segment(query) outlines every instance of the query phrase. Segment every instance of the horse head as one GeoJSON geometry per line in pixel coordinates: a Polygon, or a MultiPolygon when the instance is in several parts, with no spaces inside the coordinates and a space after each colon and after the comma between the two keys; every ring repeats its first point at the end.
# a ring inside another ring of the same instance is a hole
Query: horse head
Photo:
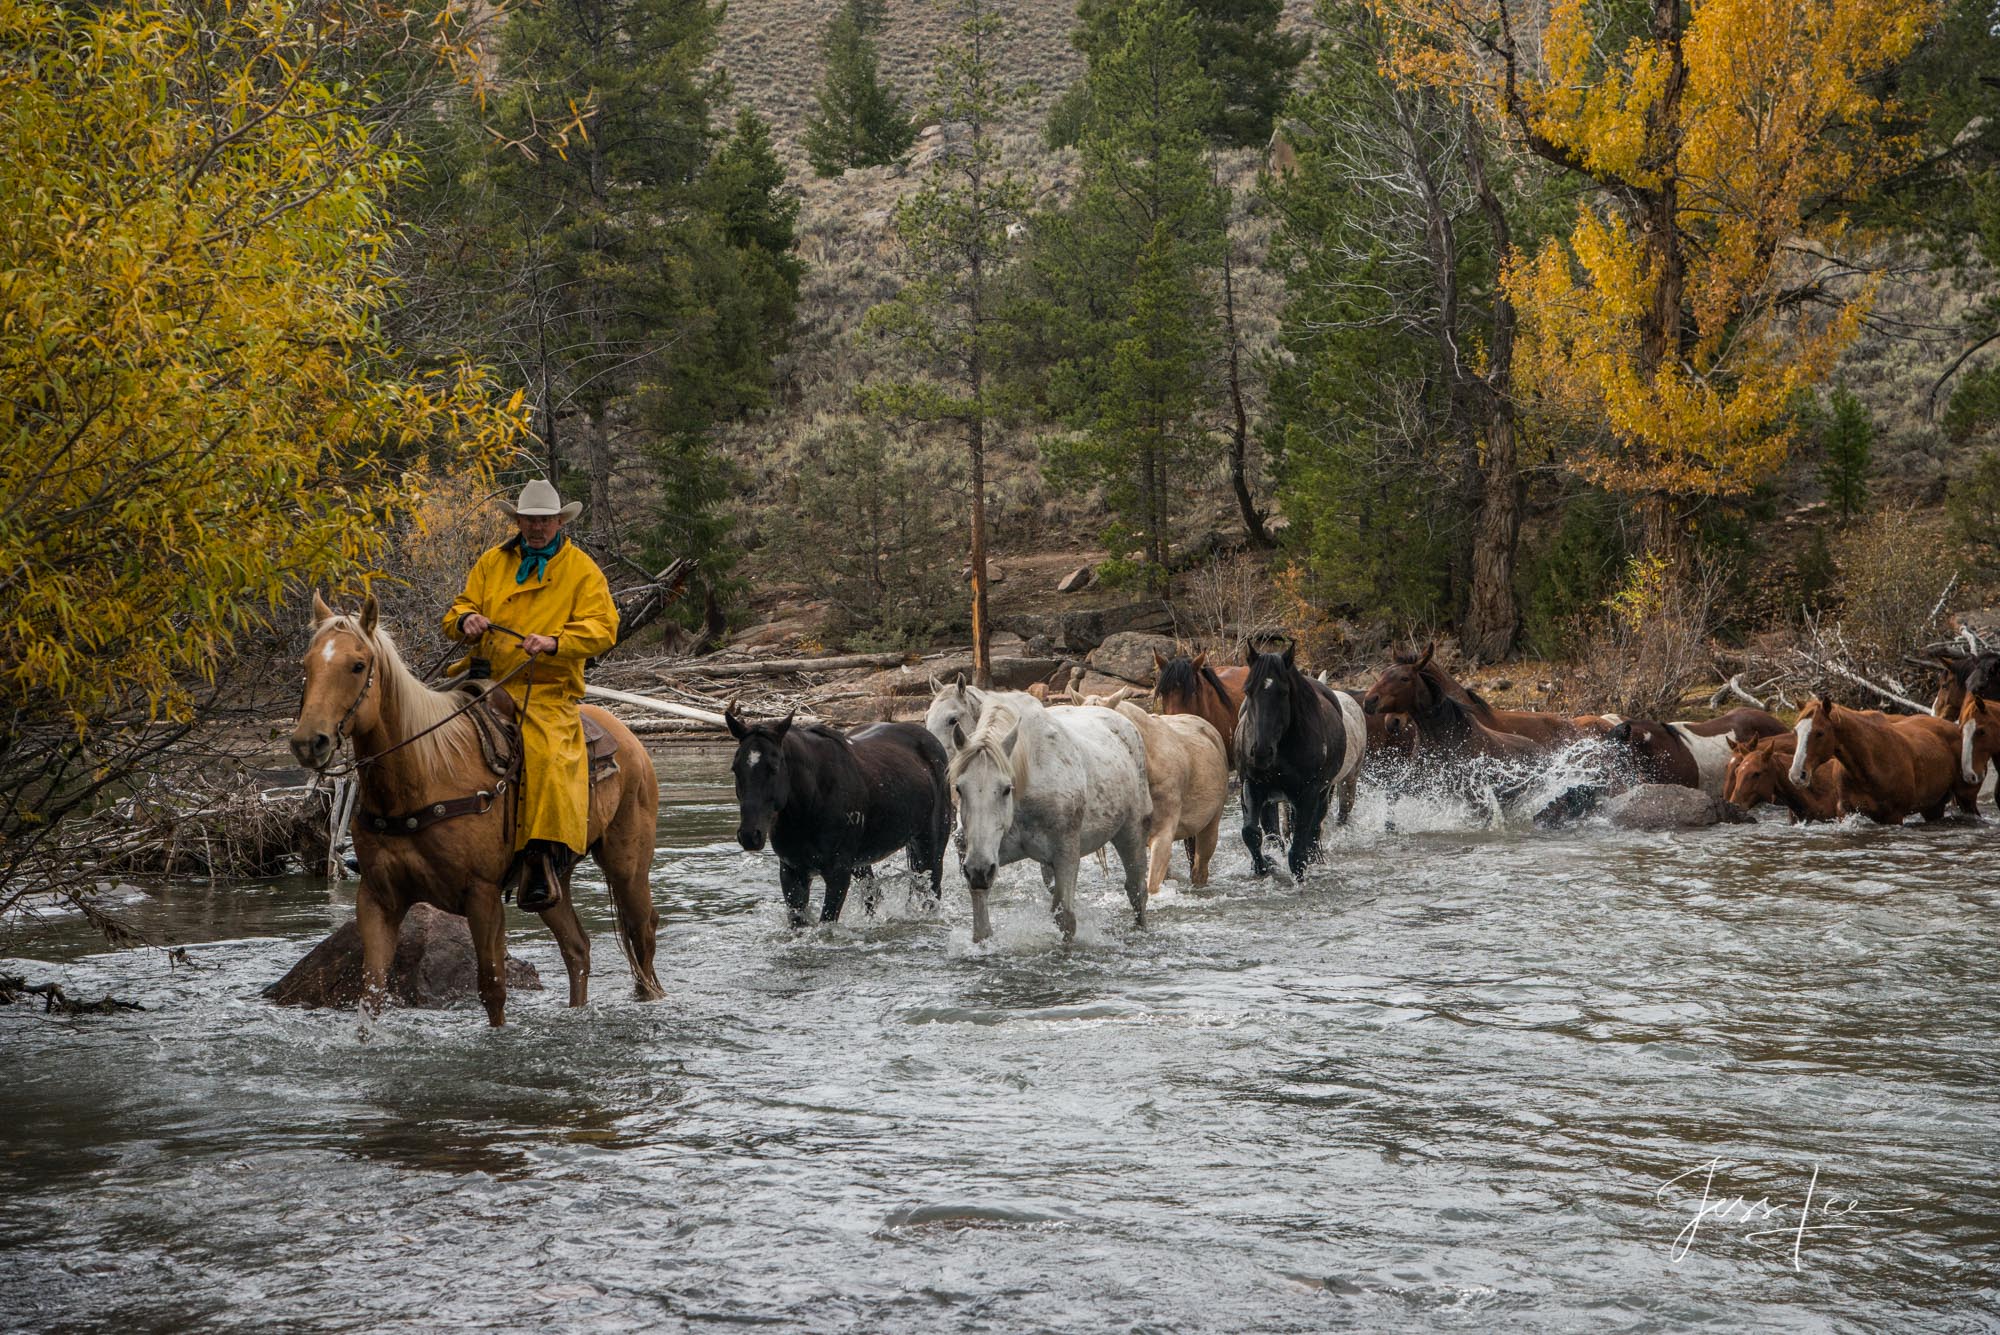
{"type": "Polygon", "coordinates": [[[732,766],[739,811],[738,843],[746,850],[757,851],[764,847],[779,815],[790,799],[790,774],[783,744],[793,722],[792,713],[776,723],[744,723],[733,700],[725,710],[725,723],[738,744],[732,766]]]}
{"type": "Polygon", "coordinates": [[[336,611],[315,591],[313,602],[314,633],[303,658],[303,691],[298,719],[289,745],[300,765],[318,772],[327,768],[341,743],[358,731],[372,731],[378,724],[381,692],[374,688],[380,651],[375,640],[380,611],[374,595],[368,595],[357,618],[336,611]]]}
{"type": "Polygon", "coordinates": [[[1813,773],[1836,753],[1839,708],[1828,695],[1822,694],[1801,711],[1796,728],[1797,742],[1788,776],[1793,785],[1803,790],[1811,790],[1813,773]]]}
{"type": "Polygon", "coordinates": [[[948,757],[956,755],[963,747],[975,728],[983,707],[987,702],[986,694],[969,685],[963,674],[959,674],[954,683],[938,690],[927,712],[924,726],[939,742],[948,757]]]}
{"type": "Polygon", "coordinates": [[[1961,730],[1961,776],[1967,784],[1981,784],[1986,766],[2000,749],[2000,704],[1969,694],[1963,702],[1958,716],[1961,730]]]}
{"type": "Polygon", "coordinates": [[[1729,739],[1731,758],[1725,777],[1723,798],[1746,809],[1777,800],[1778,780],[1785,759],[1780,753],[1778,741],[1758,738],[1741,739],[1732,734],[1729,739]]]}
{"type": "Polygon", "coordinates": [[[1420,707],[1431,702],[1425,697],[1435,689],[1424,674],[1434,655],[1435,645],[1433,641],[1427,644],[1420,654],[1398,653],[1393,662],[1363,696],[1362,706],[1365,714],[1388,713],[1414,715],[1420,712],[1420,707]]]}
{"type": "Polygon", "coordinates": [[[1254,769],[1267,769],[1275,765],[1282,741],[1292,729],[1297,708],[1297,691],[1303,680],[1295,667],[1294,648],[1289,642],[1282,653],[1257,652],[1254,646],[1246,646],[1246,658],[1250,671],[1245,684],[1242,711],[1235,736],[1239,755],[1254,769]]]}
{"type": "Polygon", "coordinates": [[[1017,715],[997,702],[989,702],[952,762],[948,773],[957,796],[962,830],[961,867],[969,888],[981,897],[991,886],[1000,863],[1001,843],[1014,821],[1018,770],[1016,751],[1020,744],[1020,721],[1017,715]]]}

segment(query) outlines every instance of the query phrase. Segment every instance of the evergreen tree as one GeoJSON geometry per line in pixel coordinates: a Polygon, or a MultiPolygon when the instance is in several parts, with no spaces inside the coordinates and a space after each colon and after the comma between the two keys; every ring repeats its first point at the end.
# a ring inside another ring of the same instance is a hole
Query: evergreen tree
{"type": "Polygon", "coordinates": [[[579,466],[590,479],[584,525],[599,540],[696,558],[710,611],[730,568],[727,468],[713,449],[712,432],[762,404],[792,321],[801,269],[791,250],[796,207],[762,121],[744,112],[725,136],[714,123],[714,110],[729,90],[711,61],[722,7],[699,0],[550,0],[512,15],[500,51],[509,78],[492,114],[503,143],[479,145],[471,125],[450,150],[468,169],[448,190],[464,229],[458,245],[433,263],[424,286],[459,293],[465,319],[493,360],[513,368],[532,406],[545,469],[579,466]],[[631,471],[651,462],[664,507],[649,519],[632,504],[631,471]],[[567,134],[548,108],[577,108],[567,134]]]}
{"type": "Polygon", "coordinates": [[[802,143],[818,176],[833,177],[851,167],[885,165],[899,160],[914,142],[916,129],[899,96],[879,82],[877,50],[866,34],[881,21],[880,5],[863,0],[848,0],[832,21],[821,46],[827,71],[817,97],[817,109],[808,116],[802,143]]]}
{"type": "Polygon", "coordinates": [[[896,297],[870,311],[866,327],[900,349],[908,374],[865,386],[862,399],[873,410],[910,420],[955,424],[964,431],[969,471],[973,654],[977,685],[990,685],[985,487],[988,425],[1000,408],[991,363],[1007,332],[1000,307],[1000,287],[1010,261],[1005,230],[1027,212],[1026,185],[1000,168],[995,127],[1021,95],[1001,85],[991,54],[1004,29],[982,0],[959,0],[960,36],[940,51],[929,116],[939,124],[962,124],[966,135],[955,153],[939,155],[920,188],[899,205],[894,222],[903,251],[903,285],[896,297]]]}
{"type": "MultiPolygon", "coordinates": [[[[1203,130],[1219,142],[1239,146],[1259,146],[1268,141],[1294,75],[1309,50],[1308,40],[1278,31],[1284,0],[1181,0],[1193,22],[1200,68],[1216,85],[1217,95],[1204,120],[1203,130]]],[[[1121,28],[1133,0],[1082,0],[1073,44],[1090,59],[1116,48],[1123,40],[1121,28]]],[[[1071,87],[1053,106],[1044,133],[1052,148],[1079,144],[1090,116],[1091,90],[1087,80],[1071,87]]]]}
{"type": "Polygon", "coordinates": [[[1830,397],[1830,413],[1822,437],[1824,453],[1819,475],[1826,488],[1829,504],[1843,520],[1852,518],[1866,508],[1868,496],[1868,478],[1875,429],[1872,417],[1860,400],[1844,386],[1834,388],[1830,397]]]}
{"type": "Polygon", "coordinates": [[[1197,370],[1215,341],[1214,273],[1222,257],[1228,193],[1214,183],[1203,129],[1216,102],[1213,84],[1200,69],[1193,20],[1179,0],[1132,0],[1118,15],[1119,42],[1093,55],[1085,83],[1090,115],[1081,147],[1082,174],[1073,204],[1038,223],[1039,345],[1049,362],[1043,388],[1048,409],[1083,435],[1051,443],[1047,456],[1053,477],[1102,482],[1119,521],[1108,537],[1115,558],[1136,559],[1150,587],[1163,589],[1170,562],[1172,522],[1188,491],[1187,469],[1199,456],[1197,418],[1208,405],[1191,387],[1204,383],[1197,370]],[[1151,372],[1166,364],[1182,368],[1178,382],[1151,372]]]}

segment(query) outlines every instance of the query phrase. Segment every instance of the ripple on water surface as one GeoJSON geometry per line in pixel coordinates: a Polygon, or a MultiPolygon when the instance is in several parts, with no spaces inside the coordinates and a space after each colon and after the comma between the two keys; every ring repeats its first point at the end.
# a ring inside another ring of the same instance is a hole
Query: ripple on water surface
{"type": "Polygon", "coordinates": [[[600,885],[585,873],[577,890],[597,947],[593,1004],[566,1011],[553,943],[518,917],[509,943],[551,986],[513,999],[509,1029],[489,1033],[476,1007],[358,1019],[271,1009],[256,992],[351,911],[351,896],[308,881],[160,888],[132,907],[153,930],[192,942],[193,968],[170,969],[151,953],[102,954],[73,920],[39,924],[8,967],[143,1001],[148,1013],[72,1020],[0,1010],[0,1327],[695,1328],[750,1323],[819,1330],[1973,1329],[1997,1322],[2000,991],[1988,829],[1746,827],[1647,837],[1592,828],[1548,835],[1439,805],[1368,798],[1305,884],[1251,879],[1231,814],[1211,887],[1170,883],[1139,933],[1113,878],[1086,861],[1079,942],[1060,945],[1032,868],[1004,874],[994,940],[973,946],[955,872],[939,909],[891,875],[879,915],[795,935],[783,926],[773,861],[736,850],[725,768],[712,755],[669,752],[655,890],[663,910],[664,1004],[632,1002],[600,885]]]}

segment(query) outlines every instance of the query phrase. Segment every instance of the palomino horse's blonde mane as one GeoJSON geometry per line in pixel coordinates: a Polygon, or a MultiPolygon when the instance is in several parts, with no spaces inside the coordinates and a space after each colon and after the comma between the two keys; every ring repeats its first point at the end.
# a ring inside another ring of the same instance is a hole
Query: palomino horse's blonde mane
{"type": "MultiPolygon", "coordinates": [[[[336,631],[350,633],[372,649],[375,655],[374,688],[392,700],[406,736],[414,736],[443,722],[466,702],[461,696],[435,691],[423,684],[406,665],[391,634],[379,623],[371,636],[352,615],[336,614],[315,626],[312,643],[316,645],[324,635],[336,631]]],[[[412,741],[404,748],[413,762],[427,772],[443,772],[458,766],[482,762],[472,722],[460,717],[412,741]]]]}
{"type": "Polygon", "coordinates": [[[1001,744],[1008,731],[1023,721],[1015,710],[996,700],[989,700],[964,746],[950,761],[949,779],[954,785],[962,777],[974,757],[985,755],[1003,771],[1010,774],[1018,790],[1024,786],[1028,772],[1031,748],[1028,729],[1021,727],[1016,732],[1011,757],[1001,744]]]}

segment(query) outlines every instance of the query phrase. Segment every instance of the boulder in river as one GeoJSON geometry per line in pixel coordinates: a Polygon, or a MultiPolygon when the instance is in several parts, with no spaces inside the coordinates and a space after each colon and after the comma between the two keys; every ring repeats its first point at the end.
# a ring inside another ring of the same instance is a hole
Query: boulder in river
{"type": "MultiPolygon", "coordinates": [[[[436,1009],[478,996],[476,958],[466,919],[426,904],[416,904],[405,917],[387,981],[389,995],[400,1006],[436,1009]]],[[[351,920],[318,945],[263,995],[281,1005],[314,1008],[354,1008],[362,990],[362,951],[358,928],[351,920]]],[[[539,990],[542,982],[531,964],[508,956],[505,968],[507,990],[539,990]]]]}
{"type": "Polygon", "coordinates": [[[1600,810],[1607,820],[1616,828],[1654,831],[1703,827],[1718,823],[1748,823],[1752,818],[1738,806],[1694,788],[1662,784],[1644,784],[1633,787],[1606,802],[1600,810]]]}

